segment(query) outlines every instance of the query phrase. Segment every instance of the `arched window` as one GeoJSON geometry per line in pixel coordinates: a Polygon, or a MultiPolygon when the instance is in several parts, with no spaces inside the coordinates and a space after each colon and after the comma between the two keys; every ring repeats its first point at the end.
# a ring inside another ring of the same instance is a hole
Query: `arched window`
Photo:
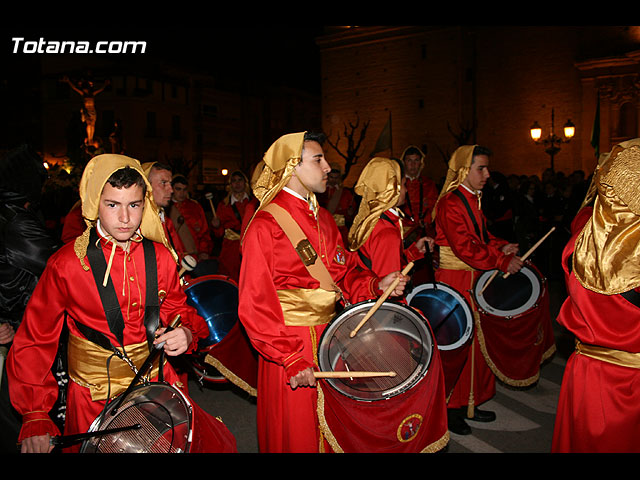
{"type": "Polygon", "coordinates": [[[635,106],[632,102],[627,102],[621,105],[619,113],[618,135],[621,138],[629,139],[638,137],[637,114],[637,110],[635,106]]]}

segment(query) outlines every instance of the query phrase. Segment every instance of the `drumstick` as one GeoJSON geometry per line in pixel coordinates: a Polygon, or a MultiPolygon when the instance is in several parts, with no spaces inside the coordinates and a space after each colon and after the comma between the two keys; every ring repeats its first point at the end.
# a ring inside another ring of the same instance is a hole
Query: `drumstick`
{"type": "Polygon", "coordinates": [[[392,377],[396,376],[396,372],[391,371],[385,372],[352,371],[331,371],[319,372],[315,371],[314,374],[315,378],[354,378],[377,377],[392,377]]]}
{"type": "MultiPolygon", "coordinates": [[[[353,338],[357,332],[362,326],[377,310],[393,291],[399,283],[400,279],[398,276],[393,282],[367,313],[354,330],[350,333],[350,337],[353,338]]],[[[407,275],[409,271],[410,271],[414,264],[413,262],[409,262],[402,272],[402,275],[407,275]]]]}
{"type": "MultiPolygon", "coordinates": [[[[548,233],[546,234],[520,258],[524,261],[529,256],[530,256],[537,247],[555,230],[555,226],[550,229],[548,233]]],[[[496,277],[499,272],[500,271],[496,270],[485,284],[481,290],[479,295],[481,295],[491,282],[496,277]]],[[[504,279],[508,278],[509,274],[508,272],[503,275],[504,279]]]]}
{"type": "Polygon", "coordinates": [[[217,218],[216,212],[212,201],[213,195],[211,192],[209,192],[205,194],[205,198],[207,198],[211,207],[211,208],[213,215],[214,218],[217,218]]]}

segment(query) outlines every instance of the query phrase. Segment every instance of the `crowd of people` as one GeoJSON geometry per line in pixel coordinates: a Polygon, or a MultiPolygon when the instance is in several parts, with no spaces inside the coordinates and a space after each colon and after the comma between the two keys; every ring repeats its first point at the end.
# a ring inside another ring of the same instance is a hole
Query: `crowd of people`
{"type": "MultiPolygon", "coordinates": [[[[496,414],[478,407],[495,396],[496,379],[518,387],[536,382],[539,367],[555,350],[549,310],[544,307],[527,316],[528,330],[520,332],[522,342],[501,339],[489,321],[484,323],[471,290],[482,272],[493,270],[515,276],[525,265],[522,255],[553,227],[555,233],[529,258],[546,277],[563,281],[570,276],[563,252],[576,232],[576,219],[595,180],[578,170],[568,175],[547,169],[541,177],[490,172],[491,150],[477,145],[460,146],[450,158],[446,177],[436,182],[424,174],[427,157],[418,146],[408,146],[399,158],[373,158],[367,163],[353,188],[345,187],[342,168],[326,162],[323,135],[301,132],[282,136],[273,143],[253,172],[231,172],[223,199],[195,198],[186,177],[159,162],[145,162],[115,154],[96,155],[86,166],[79,184],[79,201],[70,204],[62,219],[39,227],[15,249],[39,264],[28,268],[7,255],[0,257],[4,279],[26,270],[30,276],[3,306],[0,342],[10,346],[2,384],[2,410],[5,450],[21,441],[22,451],[52,451],[51,437],[84,432],[110,401],[121,393],[135,373],[124,360],[137,364],[159,343],[165,355],[150,376],[168,379],[188,397],[185,374],[174,363],[176,357],[193,351],[208,332],[205,322],[187,302],[177,270],[188,266],[188,277],[223,274],[239,286],[238,320],[257,355],[257,430],[260,452],[433,452],[445,449],[450,431],[463,436],[472,433],[467,420],[494,422],[496,414]],[[458,290],[472,308],[474,329],[470,340],[455,352],[434,350],[430,377],[408,395],[401,394],[392,408],[368,414],[337,401],[318,379],[318,346],[326,327],[352,305],[388,298],[406,306],[409,289],[424,282],[442,282],[458,290]],[[60,393],[52,367],[58,357],[62,328],[68,329],[69,388],[66,393],[67,414],[62,427],[50,418],[60,393]],[[105,338],[107,347],[92,344],[85,324],[105,338]],[[113,327],[106,301],[116,302],[119,319],[113,327]],[[166,328],[177,314],[183,323],[174,329],[166,328]],[[110,371],[112,355],[126,358],[110,371]],[[156,311],[153,326],[147,326],[149,311],[156,311]],[[159,300],[141,292],[159,290],[159,300]],[[87,352],[99,360],[89,365],[87,352]],[[504,366],[522,364],[522,371],[504,366]],[[112,299],[104,291],[120,292],[112,299]]],[[[35,152],[29,152],[25,164],[41,171],[23,176],[35,198],[11,194],[22,182],[7,182],[3,208],[14,205],[43,218],[42,185],[46,176],[35,152]]],[[[198,410],[194,451],[235,451],[235,441],[222,422],[198,410]]],[[[556,451],[572,451],[574,415],[567,405],[553,444],[556,451]]],[[[575,311],[569,321],[567,303],[560,315],[571,332],[584,316],[579,301],[569,297],[575,311]]],[[[597,451],[597,435],[583,439],[576,451],[597,451]]],[[[562,406],[573,400],[576,392],[563,389],[562,406]]],[[[2,161],[15,169],[14,151],[2,161]]],[[[624,451],[631,447],[622,442],[611,445],[624,451]]],[[[579,289],[569,282],[569,294],[579,289]]],[[[602,266],[590,264],[591,273],[602,266]]]]}

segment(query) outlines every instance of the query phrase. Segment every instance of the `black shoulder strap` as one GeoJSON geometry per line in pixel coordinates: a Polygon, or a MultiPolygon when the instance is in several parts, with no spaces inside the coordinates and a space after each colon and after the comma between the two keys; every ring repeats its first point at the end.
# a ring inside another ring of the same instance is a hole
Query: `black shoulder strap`
{"type": "MultiPolygon", "coordinates": [[[[101,287],[106,270],[106,262],[99,243],[96,231],[92,229],[90,233],[90,239],[87,251],[87,256],[95,280],[110,330],[121,345],[124,345],[123,340],[124,321],[113,283],[110,275],[105,289],[101,287]]],[[[145,317],[144,321],[147,334],[147,340],[151,349],[154,334],[159,324],[159,308],[157,274],[157,267],[153,243],[147,239],[143,239],[143,244],[145,260],[146,282],[145,317]]],[[[95,330],[88,339],[94,341],[97,336],[103,335],[95,330]]],[[[84,326],[79,328],[83,334],[91,327],[84,326]]],[[[104,340],[95,342],[102,346],[106,345],[104,340]]]]}
{"type": "Polygon", "coordinates": [[[481,231],[474,214],[467,200],[462,193],[458,190],[454,190],[452,193],[456,195],[463,203],[474,226],[476,233],[481,240],[486,243],[488,242],[488,236],[486,226],[483,220],[482,225],[482,231],[481,231]]]}

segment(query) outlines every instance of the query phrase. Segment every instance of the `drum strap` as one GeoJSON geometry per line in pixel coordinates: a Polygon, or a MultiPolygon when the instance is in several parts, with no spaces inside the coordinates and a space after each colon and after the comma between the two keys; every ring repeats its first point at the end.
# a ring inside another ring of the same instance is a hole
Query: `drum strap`
{"type": "Polygon", "coordinates": [[[311,276],[320,282],[320,288],[329,291],[340,292],[340,290],[333,280],[327,268],[323,262],[319,260],[317,254],[297,223],[285,209],[273,203],[269,203],[263,210],[271,214],[280,226],[291,242],[294,248],[300,257],[311,276]]]}
{"type": "Polygon", "coordinates": [[[486,243],[488,243],[488,235],[485,223],[483,218],[482,223],[482,231],[481,231],[475,216],[467,200],[462,193],[458,190],[454,190],[453,193],[461,200],[465,207],[467,211],[474,226],[476,233],[480,239],[486,243]]]}
{"type": "MultiPolygon", "coordinates": [[[[121,345],[124,345],[123,337],[124,321],[118,300],[110,275],[106,288],[100,288],[106,271],[106,262],[101,250],[97,245],[98,238],[94,227],[90,233],[90,240],[87,255],[100,296],[110,330],[121,345]]],[[[157,273],[157,268],[155,256],[155,249],[151,240],[144,238],[142,242],[145,256],[146,286],[145,314],[144,321],[147,334],[147,342],[151,351],[155,332],[159,324],[159,309],[157,273]]],[[[111,343],[103,333],[93,329],[76,321],[79,330],[89,339],[102,346],[111,345],[111,343]]],[[[113,349],[113,345],[108,348],[113,349]]]]}

